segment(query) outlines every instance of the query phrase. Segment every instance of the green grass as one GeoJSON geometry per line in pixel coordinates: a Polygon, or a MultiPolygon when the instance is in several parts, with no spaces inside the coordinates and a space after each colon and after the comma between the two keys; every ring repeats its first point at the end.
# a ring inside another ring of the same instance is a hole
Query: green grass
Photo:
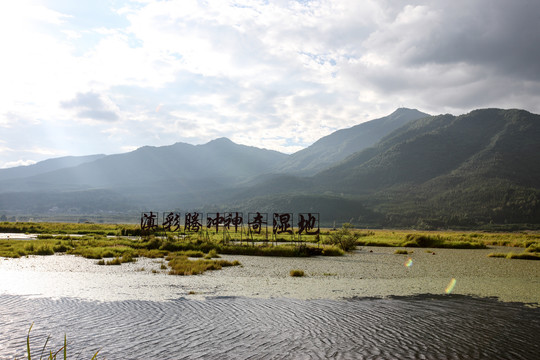
{"type": "Polygon", "coordinates": [[[40,222],[38,223],[32,222],[0,222],[0,232],[7,233],[20,233],[45,234],[86,234],[109,235],[121,235],[125,236],[132,235],[138,236],[140,232],[139,226],[134,224],[104,224],[70,223],[40,222]]]}
{"type": "Polygon", "coordinates": [[[433,231],[418,233],[405,230],[375,230],[367,232],[360,230],[354,230],[364,234],[357,240],[357,245],[362,246],[379,246],[400,247],[407,243],[412,247],[422,247],[468,249],[484,248],[488,246],[496,246],[517,247],[526,248],[530,246],[540,246],[540,233],[524,232],[507,233],[499,232],[484,232],[478,233],[450,231],[433,231]]]}

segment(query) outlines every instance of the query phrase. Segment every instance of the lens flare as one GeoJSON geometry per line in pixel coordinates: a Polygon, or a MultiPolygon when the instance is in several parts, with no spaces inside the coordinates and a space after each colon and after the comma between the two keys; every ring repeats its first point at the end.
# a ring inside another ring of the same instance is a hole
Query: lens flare
{"type": "Polygon", "coordinates": [[[445,290],[446,295],[447,294],[450,294],[453,290],[456,284],[456,279],[454,278],[452,278],[450,282],[447,286],[445,290]]]}
{"type": "Polygon", "coordinates": [[[404,265],[409,268],[412,267],[413,263],[413,260],[410,258],[409,257],[407,261],[406,261],[404,265]]]}

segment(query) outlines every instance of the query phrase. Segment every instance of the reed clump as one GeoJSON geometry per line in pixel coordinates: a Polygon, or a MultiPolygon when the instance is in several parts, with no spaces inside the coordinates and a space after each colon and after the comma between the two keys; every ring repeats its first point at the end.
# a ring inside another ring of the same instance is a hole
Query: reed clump
{"type": "Polygon", "coordinates": [[[220,258],[220,257],[215,249],[211,249],[204,257],[205,259],[209,259],[220,258]]]}
{"type": "Polygon", "coordinates": [[[450,238],[439,235],[413,234],[407,234],[404,241],[399,246],[405,247],[436,248],[470,249],[485,249],[486,245],[482,243],[474,241],[459,241],[451,240],[450,238]]]}
{"type": "Polygon", "coordinates": [[[219,270],[225,267],[242,265],[237,260],[233,261],[221,260],[211,260],[203,259],[191,260],[185,255],[176,255],[172,256],[168,256],[167,259],[169,262],[168,264],[171,269],[168,274],[175,275],[196,275],[201,274],[209,270],[219,270]]]}
{"type": "Polygon", "coordinates": [[[290,271],[290,276],[293,277],[303,277],[305,276],[305,272],[303,270],[297,269],[293,269],[291,270],[290,271]]]}
{"type": "Polygon", "coordinates": [[[516,253],[511,252],[507,253],[492,253],[488,254],[488,257],[493,257],[511,259],[535,260],[540,260],[540,254],[536,253],[528,252],[516,253]]]}
{"type": "Polygon", "coordinates": [[[336,246],[327,246],[323,247],[321,255],[326,256],[342,256],[344,255],[344,251],[336,246]]]}
{"type": "MultiPolygon", "coordinates": [[[[68,350],[67,341],[67,337],[68,336],[64,335],[64,342],[62,347],[55,351],[51,350],[46,351],[47,349],[47,345],[49,341],[51,336],[49,335],[46,340],[42,348],[39,359],[56,360],[62,358],[66,360],[68,359],[67,354],[67,348],[68,350]]],[[[32,354],[30,342],[30,333],[32,329],[33,323],[29,329],[27,336],[26,343],[27,359],[32,360],[32,354]]],[[[96,360],[100,349],[93,354],[91,360],[96,360]]]]}

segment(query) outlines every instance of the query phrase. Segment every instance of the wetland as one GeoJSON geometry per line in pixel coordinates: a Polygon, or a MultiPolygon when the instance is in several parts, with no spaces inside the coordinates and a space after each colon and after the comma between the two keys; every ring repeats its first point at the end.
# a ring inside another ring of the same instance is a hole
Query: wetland
{"type": "MultiPolygon", "coordinates": [[[[411,232],[374,231],[368,236],[358,236],[358,241],[371,241],[373,246],[362,244],[340,256],[260,256],[218,253],[221,260],[240,264],[191,276],[172,276],[165,257],[134,256],[134,260],[117,266],[100,266],[95,259],[65,252],[47,256],[30,255],[0,258],[0,331],[0,359],[24,358],[29,327],[33,323],[31,338],[37,352],[50,334],[49,347],[59,349],[66,333],[71,354],[89,359],[100,348],[99,357],[108,359],[135,358],[190,359],[194,358],[253,359],[299,358],[432,359],[462,358],[531,359],[540,351],[540,261],[488,256],[492,253],[523,252],[535,244],[535,234],[509,234],[437,233],[429,236],[460,239],[468,238],[484,244],[485,248],[463,249],[401,246],[411,232]],[[304,276],[291,276],[291,270],[303,271],[304,276]]],[[[86,241],[54,239],[20,240],[28,242],[51,241],[52,248],[59,241],[86,241]]],[[[191,262],[202,259],[185,255],[191,262]]]]}

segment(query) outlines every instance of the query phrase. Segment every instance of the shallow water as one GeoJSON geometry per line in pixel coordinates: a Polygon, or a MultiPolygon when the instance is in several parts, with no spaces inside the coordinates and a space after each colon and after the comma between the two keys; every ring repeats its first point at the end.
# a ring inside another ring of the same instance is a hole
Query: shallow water
{"type": "Polygon", "coordinates": [[[257,299],[238,297],[208,298],[204,301],[180,299],[166,302],[132,301],[97,302],[66,298],[56,300],[21,296],[1,295],[0,300],[0,340],[0,358],[8,359],[25,357],[25,344],[28,327],[34,322],[30,340],[34,347],[34,357],[38,356],[47,335],[51,334],[50,349],[61,348],[64,332],[68,337],[68,354],[89,358],[99,349],[101,357],[112,359],[324,359],[536,359],[540,351],[540,309],[527,307],[520,304],[499,302],[493,299],[482,299],[459,295],[424,295],[378,299],[369,298],[342,300],[257,299]]]}
{"type": "Polygon", "coordinates": [[[435,255],[422,249],[406,256],[394,254],[390,248],[367,248],[344,257],[288,258],[267,258],[244,256],[223,256],[227,259],[239,259],[243,265],[196,276],[171,276],[159,268],[163,260],[143,259],[120,266],[98,266],[95,261],[69,255],[0,260],[0,359],[25,358],[26,336],[32,322],[31,340],[36,359],[49,334],[49,349],[59,349],[67,333],[70,358],[90,359],[97,349],[107,359],[251,359],[280,358],[311,359],[326,358],[349,359],[536,359],[540,349],[540,308],[523,304],[540,304],[540,262],[489,258],[487,253],[506,249],[476,250],[435,249],[435,255]],[[290,269],[303,269],[308,276],[302,278],[289,277],[290,269]]]}
{"type": "Polygon", "coordinates": [[[420,248],[410,255],[396,255],[393,248],[367,248],[342,257],[288,258],[243,256],[222,256],[228,260],[240,260],[242,267],[231,267],[197,276],[171,276],[161,269],[162,259],[139,259],[135,262],[118,266],[97,266],[96,261],[68,255],[6,259],[0,258],[0,294],[39,296],[55,298],[70,297],[100,301],[143,300],[162,301],[187,296],[201,298],[212,296],[238,296],[263,298],[332,299],[359,297],[381,297],[395,295],[402,296],[420,294],[445,294],[449,284],[456,279],[451,293],[484,297],[495,297],[504,301],[540,303],[540,261],[514,260],[486,257],[489,252],[511,251],[505,248],[484,250],[435,249],[435,255],[420,248]],[[303,269],[307,277],[293,278],[289,276],[290,269],[303,269]],[[188,295],[194,292],[198,295],[188,295]]]}

